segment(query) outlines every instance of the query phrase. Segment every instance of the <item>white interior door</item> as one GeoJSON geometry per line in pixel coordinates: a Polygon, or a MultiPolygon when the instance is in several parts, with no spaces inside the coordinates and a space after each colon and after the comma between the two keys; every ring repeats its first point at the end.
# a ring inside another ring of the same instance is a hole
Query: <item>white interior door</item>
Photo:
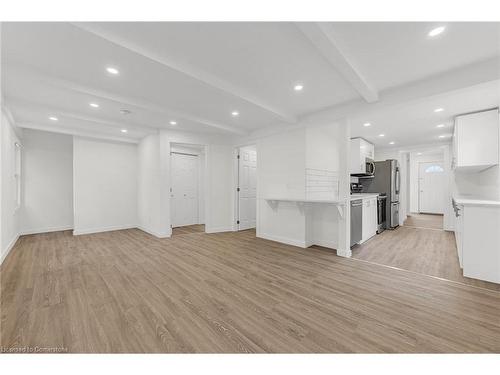
{"type": "Polygon", "coordinates": [[[239,230],[242,230],[256,227],[256,179],[257,157],[255,148],[251,147],[241,147],[239,153],[238,184],[239,188],[238,197],[238,204],[239,230]]]}
{"type": "Polygon", "coordinates": [[[424,213],[444,214],[444,210],[445,176],[443,162],[421,162],[419,166],[419,212],[424,213]]]}
{"type": "Polygon", "coordinates": [[[171,153],[171,170],[172,186],[171,197],[172,219],[172,227],[176,227],[197,224],[198,222],[198,156],[178,153],[171,153]]]}

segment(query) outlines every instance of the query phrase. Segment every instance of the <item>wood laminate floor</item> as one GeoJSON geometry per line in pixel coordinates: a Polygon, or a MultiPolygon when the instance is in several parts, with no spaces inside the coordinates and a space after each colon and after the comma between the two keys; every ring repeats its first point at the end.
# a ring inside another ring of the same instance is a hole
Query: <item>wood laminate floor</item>
{"type": "Polygon", "coordinates": [[[404,226],[409,226],[414,227],[434,229],[443,229],[443,215],[435,214],[427,214],[411,213],[404,222],[404,226]]]}
{"type": "Polygon", "coordinates": [[[453,232],[417,227],[404,226],[391,230],[387,230],[365,242],[352,248],[353,258],[402,269],[479,287],[500,291],[500,284],[492,283],[465,277],[460,267],[453,232]]]}
{"type": "Polygon", "coordinates": [[[494,291],[441,280],[418,274],[336,256],[334,251],[315,248],[304,249],[256,238],[254,230],[216,234],[194,233],[160,240],[137,229],[121,231],[75,236],[68,231],[21,237],[1,267],[1,308],[0,345],[4,347],[36,346],[65,348],[70,352],[227,352],[493,352],[500,352],[500,293],[494,291]]]}
{"type": "Polygon", "coordinates": [[[205,225],[203,224],[194,224],[196,225],[191,225],[179,227],[176,227],[172,229],[172,236],[189,234],[198,233],[204,233],[205,231],[205,225]]]}

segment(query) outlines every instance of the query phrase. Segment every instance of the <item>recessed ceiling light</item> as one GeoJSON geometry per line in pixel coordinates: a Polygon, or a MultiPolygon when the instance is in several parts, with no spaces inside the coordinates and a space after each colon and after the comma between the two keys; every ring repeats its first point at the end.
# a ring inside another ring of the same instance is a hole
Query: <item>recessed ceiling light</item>
{"type": "Polygon", "coordinates": [[[58,121],[58,118],[54,116],[50,116],[49,119],[52,121],[58,121]]]}
{"type": "Polygon", "coordinates": [[[379,137],[384,137],[386,135],[384,134],[379,134],[379,137]]]}
{"type": "Polygon", "coordinates": [[[94,108],[99,108],[99,104],[95,103],[89,103],[89,107],[90,106],[94,108]]]}
{"type": "Polygon", "coordinates": [[[394,145],[395,143],[396,142],[392,141],[388,143],[391,145],[394,145]]]}
{"type": "Polygon", "coordinates": [[[444,111],[444,109],[442,108],[437,108],[433,111],[437,113],[440,112],[444,111]]]}
{"type": "Polygon", "coordinates": [[[121,108],[120,113],[124,115],[128,115],[132,112],[130,110],[126,109],[122,109],[121,108]]]}
{"type": "Polygon", "coordinates": [[[297,84],[294,86],[294,90],[297,91],[302,91],[304,87],[302,84],[297,84]]]}
{"type": "Polygon", "coordinates": [[[129,131],[126,129],[121,129],[122,134],[123,133],[127,133],[129,131]]]}
{"type": "Polygon", "coordinates": [[[171,121],[169,122],[171,126],[172,124],[173,126],[177,125],[177,122],[175,121],[171,121]]]}
{"type": "Polygon", "coordinates": [[[446,125],[442,124],[439,124],[435,126],[438,128],[442,128],[446,125]]]}
{"type": "Polygon", "coordinates": [[[239,116],[239,112],[237,111],[232,111],[231,114],[234,118],[235,117],[239,116]]]}
{"type": "Polygon", "coordinates": [[[363,124],[364,127],[368,127],[371,126],[371,123],[368,122],[363,124]]]}
{"type": "Polygon", "coordinates": [[[445,30],[445,26],[440,26],[435,28],[430,31],[429,30],[428,36],[430,37],[434,37],[440,34],[445,30]]]}
{"type": "Polygon", "coordinates": [[[445,135],[439,135],[439,138],[444,138],[452,136],[449,134],[443,134],[445,135]]]}
{"type": "Polygon", "coordinates": [[[418,152],[417,155],[419,155],[419,156],[423,154],[420,152],[418,152]]]}
{"type": "Polygon", "coordinates": [[[117,69],[113,67],[108,67],[107,66],[106,71],[109,73],[113,75],[118,75],[119,73],[118,69],[117,69]]]}

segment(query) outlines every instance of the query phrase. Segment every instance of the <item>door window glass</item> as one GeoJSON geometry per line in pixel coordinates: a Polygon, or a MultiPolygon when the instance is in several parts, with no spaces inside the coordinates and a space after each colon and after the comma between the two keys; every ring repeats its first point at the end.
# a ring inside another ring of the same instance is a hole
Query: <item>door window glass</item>
{"type": "Polygon", "coordinates": [[[437,173],[444,172],[444,170],[441,166],[437,165],[431,165],[425,169],[425,173],[437,173]]]}

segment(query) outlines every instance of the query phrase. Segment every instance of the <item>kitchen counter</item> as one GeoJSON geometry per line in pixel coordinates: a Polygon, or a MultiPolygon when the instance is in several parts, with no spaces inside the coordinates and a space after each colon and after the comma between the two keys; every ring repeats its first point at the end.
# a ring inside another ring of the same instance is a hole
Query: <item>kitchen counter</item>
{"type": "Polygon", "coordinates": [[[321,203],[328,204],[341,205],[345,203],[345,201],[341,200],[332,200],[312,199],[302,199],[286,198],[268,197],[264,199],[267,201],[295,202],[304,203],[321,203]]]}
{"type": "Polygon", "coordinates": [[[455,200],[456,204],[464,205],[477,206],[496,206],[500,207],[500,201],[496,200],[483,199],[479,198],[471,197],[454,197],[453,199],[455,200]]]}
{"type": "Polygon", "coordinates": [[[375,198],[379,196],[379,193],[354,193],[350,195],[350,200],[360,199],[364,199],[375,198]]]}

